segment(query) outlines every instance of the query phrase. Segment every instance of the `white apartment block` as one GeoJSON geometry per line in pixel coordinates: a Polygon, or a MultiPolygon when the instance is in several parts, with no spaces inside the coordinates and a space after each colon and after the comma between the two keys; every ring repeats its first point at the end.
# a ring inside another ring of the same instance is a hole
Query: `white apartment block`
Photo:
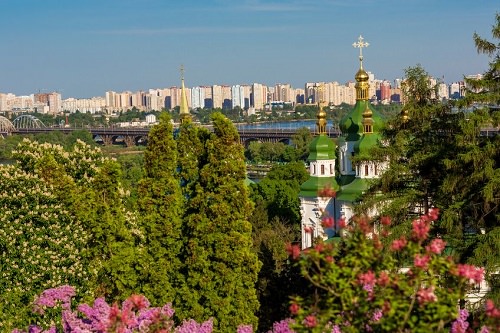
{"type": "Polygon", "coordinates": [[[200,108],[204,108],[205,106],[205,89],[202,87],[193,87],[191,90],[191,104],[193,109],[200,108]]]}
{"type": "Polygon", "coordinates": [[[238,107],[242,109],[244,108],[245,104],[244,88],[242,86],[238,85],[233,85],[231,88],[231,107],[233,108],[238,107]]]}
{"type": "Polygon", "coordinates": [[[69,98],[62,101],[62,107],[63,111],[68,111],[74,113],[78,111],[84,113],[89,113],[93,114],[103,112],[106,106],[106,99],[102,97],[95,97],[88,99],[81,99],[69,98]]]}

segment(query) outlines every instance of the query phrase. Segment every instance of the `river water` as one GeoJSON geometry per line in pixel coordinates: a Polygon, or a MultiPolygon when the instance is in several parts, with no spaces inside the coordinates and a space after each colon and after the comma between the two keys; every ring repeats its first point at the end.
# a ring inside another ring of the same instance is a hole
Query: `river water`
{"type": "MultiPolygon", "coordinates": [[[[238,130],[248,130],[269,129],[280,129],[287,130],[298,129],[304,127],[308,128],[314,132],[316,125],[316,120],[300,120],[298,121],[285,121],[269,122],[265,122],[249,124],[236,124],[238,130]]],[[[332,123],[327,125],[332,126],[332,123]]]]}

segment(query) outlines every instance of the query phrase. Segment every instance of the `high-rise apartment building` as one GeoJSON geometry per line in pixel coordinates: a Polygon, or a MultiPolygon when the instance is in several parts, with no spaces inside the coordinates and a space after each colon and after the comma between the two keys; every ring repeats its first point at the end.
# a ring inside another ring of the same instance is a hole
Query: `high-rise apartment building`
{"type": "Polygon", "coordinates": [[[267,102],[267,91],[268,91],[267,87],[261,84],[257,83],[253,83],[252,86],[252,91],[251,106],[255,108],[257,110],[263,110],[264,106],[267,102]]]}
{"type": "Polygon", "coordinates": [[[222,100],[222,108],[225,109],[231,109],[231,103],[232,99],[231,92],[231,87],[227,85],[223,85],[221,86],[222,100]]]}
{"type": "Polygon", "coordinates": [[[231,108],[235,108],[238,107],[242,109],[245,107],[245,102],[244,89],[242,86],[238,85],[234,85],[232,86],[231,87],[231,108]]]}
{"type": "Polygon", "coordinates": [[[389,81],[385,80],[383,81],[381,81],[379,86],[380,94],[380,101],[383,103],[389,103],[391,99],[391,85],[389,81]]]}
{"type": "Polygon", "coordinates": [[[222,86],[218,85],[213,85],[212,88],[212,94],[213,108],[222,108],[223,103],[223,99],[222,86]]]}
{"type": "Polygon", "coordinates": [[[200,108],[204,108],[205,106],[205,88],[203,87],[193,87],[191,90],[191,104],[193,109],[200,108]]]}

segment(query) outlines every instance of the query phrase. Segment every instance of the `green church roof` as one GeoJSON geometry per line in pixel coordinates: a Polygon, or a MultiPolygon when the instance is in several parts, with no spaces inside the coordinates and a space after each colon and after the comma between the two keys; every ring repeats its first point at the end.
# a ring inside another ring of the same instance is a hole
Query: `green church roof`
{"type": "Polygon", "coordinates": [[[370,151],[373,147],[377,146],[381,138],[381,136],[377,133],[364,133],[360,140],[355,143],[354,148],[355,155],[363,158],[370,159],[370,151]]]}
{"type": "Polygon", "coordinates": [[[326,188],[330,188],[336,191],[338,191],[340,188],[335,179],[335,177],[322,177],[310,176],[309,179],[300,186],[300,191],[299,196],[304,197],[319,197],[318,192],[326,188]]]}
{"type": "Polygon", "coordinates": [[[330,160],[335,159],[335,145],[334,141],[325,134],[320,134],[313,139],[309,146],[309,150],[310,152],[308,157],[308,161],[321,160],[330,160]]]}
{"type": "Polygon", "coordinates": [[[371,118],[373,119],[373,132],[376,133],[381,131],[384,126],[384,120],[380,113],[374,109],[369,100],[357,100],[355,105],[353,109],[340,120],[339,126],[343,136],[346,136],[346,141],[356,141],[360,139],[363,132],[363,123],[362,125],[363,118],[362,113],[368,108],[371,110],[372,114],[371,118]]]}
{"type": "Polygon", "coordinates": [[[355,178],[352,182],[342,187],[337,199],[338,200],[353,202],[357,201],[361,196],[369,187],[368,180],[360,178],[355,178]]]}

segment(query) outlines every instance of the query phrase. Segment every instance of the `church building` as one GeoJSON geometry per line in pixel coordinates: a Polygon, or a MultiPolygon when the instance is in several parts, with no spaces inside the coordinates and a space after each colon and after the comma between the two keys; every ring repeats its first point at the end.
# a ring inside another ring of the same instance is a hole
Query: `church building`
{"type": "Polygon", "coordinates": [[[301,185],[301,190],[299,194],[302,220],[302,249],[311,247],[315,238],[319,237],[326,239],[339,236],[339,227],[334,223],[343,217],[347,222],[353,217],[353,207],[368,187],[371,179],[378,177],[387,166],[387,161],[373,161],[370,156],[370,150],[379,143],[381,138],[380,134],[384,124],[382,116],[374,109],[369,100],[369,77],[363,66],[362,48],[369,46],[360,35],[358,41],[352,45],[360,49],[360,67],[355,76],[356,82],[356,103],[353,109],[343,117],[339,125],[341,133],[336,144],[326,133],[326,113],[320,100],[317,118],[316,136],[310,144],[310,153],[308,157],[310,178],[301,185]],[[321,222],[325,218],[332,217],[332,225],[321,222]],[[331,192],[335,191],[335,195],[326,195],[321,192],[331,192]],[[340,174],[335,174],[338,169],[340,174]]]}

